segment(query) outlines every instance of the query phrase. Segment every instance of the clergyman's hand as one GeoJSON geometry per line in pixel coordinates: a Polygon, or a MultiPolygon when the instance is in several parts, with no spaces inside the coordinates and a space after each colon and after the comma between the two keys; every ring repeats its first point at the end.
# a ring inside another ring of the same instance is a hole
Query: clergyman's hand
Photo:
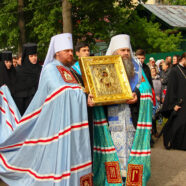
{"type": "Polygon", "coordinates": [[[127,100],[126,103],[129,104],[133,104],[137,102],[138,98],[137,99],[137,95],[134,91],[132,94],[133,95],[133,99],[127,100]]]}
{"type": "Polygon", "coordinates": [[[181,107],[177,105],[175,105],[174,110],[175,111],[177,112],[180,108],[181,110],[181,107]]]}
{"type": "Polygon", "coordinates": [[[92,96],[94,95],[88,94],[88,106],[91,107],[95,106],[95,104],[93,100],[94,97],[92,96]]]}

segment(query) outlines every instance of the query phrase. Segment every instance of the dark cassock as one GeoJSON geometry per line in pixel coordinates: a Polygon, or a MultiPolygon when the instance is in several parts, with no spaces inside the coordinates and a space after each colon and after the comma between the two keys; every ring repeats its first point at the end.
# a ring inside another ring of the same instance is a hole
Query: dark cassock
{"type": "Polygon", "coordinates": [[[163,115],[169,118],[164,128],[163,137],[164,135],[164,144],[167,149],[173,148],[174,149],[179,149],[186,150],[186,118],[185,114],[186,108],[186,67],[185,67],[181,65],[177,65],[171,70],[168,82],[168,86],[166,95],[165,100],[163,106],[163,115]],[[174,109],[175,105],[179,105],[182,107],[178,111],[174,111],[174,109]]]}
{"type": "Polygon", "coordinates": [[[37,89],[40,75],[41,69],[41,67],[38,62],[34,63],[31,62],[29,58],[29,56],[37,55],[37,45],[33,43],[28,43],[23,46],[22,63],[22,65],[18,68],[16,68],[17,74],[16,86],[15,101],[17,106],[19,110],[21,115],[23,115],[26,109],[30,103],[37,89]]]}
{"type": "Polygon", "coordinates": [[[15,86],[16,76],[16,72],[14,66],[12,64],[12,52],[10,51],[5,51],[1,53],[0,70],[0,86],[4,85],[4,83],[8,87],[10,91],[12,96],[14,97],[15,93],[15,86]]]}

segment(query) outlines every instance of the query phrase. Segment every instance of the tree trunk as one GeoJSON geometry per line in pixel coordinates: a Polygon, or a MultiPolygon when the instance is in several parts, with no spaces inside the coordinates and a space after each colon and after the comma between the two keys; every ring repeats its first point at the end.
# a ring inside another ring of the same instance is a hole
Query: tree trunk
{"type": "Polygon", "coordinates": [[[24,15],[23,10],[24,4],[24,0],[18,0],[18,24],[20,31],[18,46],[18,54],[21,54],[22,52],[22,47],[26,40],[25,35],[25,26],[24,15]]]}
{"type": "Polygon", "coordinates": [[[63,25],[63,33],[72,33],[72,15],[71,10],[72,6],[70,2],[67,0],[62,0],[62,9],[63,25]]]}

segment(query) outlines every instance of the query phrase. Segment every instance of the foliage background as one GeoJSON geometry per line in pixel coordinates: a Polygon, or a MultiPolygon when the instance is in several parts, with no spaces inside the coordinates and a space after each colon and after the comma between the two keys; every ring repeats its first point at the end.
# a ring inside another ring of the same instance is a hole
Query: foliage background
{"type": "MultiPolygon", "coordinates": [[[[131,0],[86,0],[69,0],[72,5],[72,14],[73,34],[74,44],[80,40],[84,40],[90,44],[93,50],[96,50],[95,45],[96,39],[102,40],[108,43],[111,37],[116,34],[125,33],[130,35],[133,49],[134,50],[141,48],[145,49],[147,53],[156,52],[161,52],[178,51],[180,43],[182,39],[181,33],[173,34],[172,30],[166,30],[162,31],[159,24],[154,22],[153,18],[149,21],[144,18],[140,18],[135,12],[135,6],[133,5],[131,0]]],[[[62,4],[61,0],[24,0],[24,14],[26,38],[26,42],[36,42],[38,46],[39,57],[43,60],[46,54],[51,36],[62,32],[63,28],[62,13],[62,4]]],[[[0,3],[0,49],[11,49],[15,53],[17,52],[20,35],[20,31],[18,25],[18,0],[2,0],[0,3]]],[[[168,3],[185,5],[185,1],[181,0],[169,0],[168,3]]]]}

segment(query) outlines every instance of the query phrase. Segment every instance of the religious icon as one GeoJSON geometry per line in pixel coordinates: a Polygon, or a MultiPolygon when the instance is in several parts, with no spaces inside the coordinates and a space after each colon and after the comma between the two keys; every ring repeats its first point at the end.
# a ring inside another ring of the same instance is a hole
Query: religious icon
{"type": "Polygon", "coordinates": [[[95,87],[97,91],[97,94],[100,95],[108,94],[111,95],[115,93],[122,93],[122,92],[121,88],[116,85],[119,84],[119,80],[115,71],[111,70],[115,67],[114,66],[113,64],[109,64],[107,65],[93,65],[92,64],[91,69],[93,75],[94,73],[93,80],[95,84],[95,87]]]}
{"type": "Polygon", "coordinates": [[[91,93],[94,97],[95,106],[96,105],[106,105],[113,104],[122,103],[126,102],[126,100],[132,99],[132,92],[130,86],[124,67],[121,57],[116,55],[114,56],[102,56],[86,57],[82,57],[80,61],[80,65],[82,74],[82,76],[87,93],[91,93]]]}

